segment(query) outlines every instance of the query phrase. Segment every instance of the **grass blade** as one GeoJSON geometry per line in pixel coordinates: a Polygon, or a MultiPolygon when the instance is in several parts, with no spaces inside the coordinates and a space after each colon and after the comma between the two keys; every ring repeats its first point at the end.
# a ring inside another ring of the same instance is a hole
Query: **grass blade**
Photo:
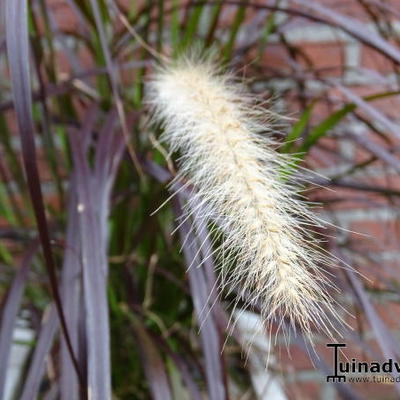
{"type": "MultiPolygon", "coordinates": [[[[376,122],[380,124],[389,132],[395,137],[400,138],[400,131],[398,125],[393,122],[377,109],[370,104],[364,99],[356,94],[351,90],[341,85],[337,85],[338,89],[351,101],[360,109],[364,111],[371,116],[372,121],[376,122]]],[[[389,92],[390,97],[393,92],[389,92]]]]}
{"type": "Polygon", "coordinates": [[[153,341],[140,321],[135,316],[131,314],[130,317],[132,323],[135,331],[135,335],[139,344],[140,351],[142,355],[144,368],[152,395],[152,399],[157,400],[171,400],[172,398],[169,384],[163,361],[153,341]]]}
{"type": "MultiPolygon", "coordinates": [[[[353,102],[349,103],[330,115],[320,123],[311,129],[309,134],[304,141],[304,143],[299,147],[298,151],[303,154],[308,152],[318,141],[321,138],[331,131],[335,127],[350,113],[354,111],[358,107],[370,110],[371,114],[376,111],[381,119],[379,119],[382,123],[387,122],[387,128],[398,134],[393,124],[374,108],[367,103],[375,100],[393,96],[398,94],[398,92],[387,92],[379,93],[362,98],[357,96],[345,87],[339,87],[353,102]]],[[[290,138],[294,139],[293,135],[302,133],[297,131],[298,128],[302,129],[304,115],[307,117],[307,111],[306,111],[300,120],[294,127],[290,138]]]]}
{"type": "Polygon", "coordinates": [[[106,118],[105,128],[100,131],[95,156],[95,164],[93,170],[90,168],[86,152],[88,148],[80,132],[71,132],[70,141],[75,166],[76,178],[75,190],[78,198],[79,229],[83,274],[83,282],[86,318],[86,328],[88,360],[88,388],[89,396],[96,399],[111,398],[110,340],[107,289],[108,266],[107,259],[107,221],[109,206],[109,196],[115,174],[124,146],[123,136],[114,131],[115,114],[112,110],[106,118]]]}
{"type": "Polygon", "coordinates": [[[314,104],[310,104],[305,110],[302,114],[299,120],[293,125],[292,129],[289,133],[286,138],[286,142],[284,146],[282,146],[282,152],[286,153],[290,151],[290,150],[293,146],[296,139],[298,139],[305,129],[310,120],[312,109],[314,104]]]}
{"type": "Polygon", "coordinates": [[[29,61],[29,52],[27,22],[27,0],[18,1],[6,0],[6,30],[7,52],[10,70],[14,103],[22,146],[22,151],[24,166],[39,233],[54,300],[60,319],[63,332],[65,336],[74,366],[79,376],[79,371],[76,359],[73,353],[66,325],[57,283],[56,270],[52,253],[48,228],[47,224],[35,151],[30,79],[29,61]]]}
{"type": "Polygon", "coordinates": [[[230,28],[229,38],[226,45],[224,50],[224,54],[225,60],[229,60],[231,58],[234,48],[236,42],[236,38],[240,28],[245,18],[247,8],[246,6],[247,0],[239,6],[237,10],[231,27],[230,28]]]}
{"type": "MultiPolygon", "coordinates": [[[[75,352],[79,355],[80,367],[81,371],[85,371],[86,364],[85,361],[86,355],[84,351],[78,353],[79,341],[84,339],[82,338],[80,314],[81,310],[81,302],[83,301],[82,282],[79,278],[82,274],[80,257],[81,251],[81,245],[79,235],[76,234],[79,230],[78,199],[75,190],[70,190],[70,195],[68,207],[68,218],[67,233],[62,274],[61,278],[63,301],[67,324],[71,337],[71,341],[75,352]]],[[[66,400],[78,398],[78,390],[76,376],[72,373],[71,366],[71,361],[68,355],[68,350],[65,341],[61,340],[61,365],[60,390],[61,398],[66,400]]],[[[99,111],[95,107],[88,112],[84,123],[79,132],[82,147],[86,152],[90,143],[91,135],[99,111]]],[[[74,170],[71,175],[69,187],[75,189],[77,184],[76,179],[76,173],[74,170]]]]}
{"type": "Polygon", "coordinates": [[[105,249],[105,243],[103,243],[99,234],[100,230],[99,222],[97,218],[94,182],[91,178],[91,173],[77,135],[71,135],[71,146],[75,163],[76,173],[76,190],[79,201],[79,230],[82,252],[83,281],[86,317],[86,330],[88,354],[88,388],[89,396],[95,399],[111,398],[109,326],[107,296],[106,286],[107,268],[105,249]]]}
{"type": "MultiPolygon", "coordinates": [[[[205,368],[209,398],[212,400],[226,400],[228,396],[224,378],[223,362],[221,357],[222,341],[217,327],[214,320],[213,316],[204,310],[209,309],[209,289],[203,273],[203,269],[198,267],[202,262],[199,253],[199,249],[197,243],[197,239],[191,229],[191,223],[187,220],[181,224],[179,230],[181,241],[183,244],[183,250],[185,261],[187,266],[191,266],[188,271],[191,292],[196,316],[202,327],[200,331],[200,337],[205,359],[205,368]]],[[[180,218],[183,214],[179,201],[175,199],[174,210],[177,218],[180,218]]]]}
{"type": "Polygon", "coordinates": [[[122,133],[130,156],[139,175],[141,175],[141,170],[134,148],[133,148],[129,139],[129,133],[127,128],[126,117],[122,101],[119,90],[119,78],[108,47],[105,29],[98,3],[96,0],[90,0],[90,2],[94,15],[96,26],[99,34],[99,38],[109,77],[113,96],[122,128],[122,133]]]}
{"type": "Polygon", "coordinates": [[[394,46],[373,31],[366,28],[364,24],[356,20],[356,19],[345,16],[329,8],[315,2],[311,2],[307,0],[290,0],[290,3],[301,4],[305,9],[309,9],[316,13],[321,15],[327,18],[327,22],[330,22],[366,44],[374,48],[398,64],[400,64],[400,51],[394,46]]]}
{"type": "Polygon", "coordinates": [[[312,129],[302,145],[300,146],[299,151],[301,153],[306,153],[315,145],[318,140],[324,136],[330,131],[350,112],[356,107],[352,104],[346,106],[334,113],[330,115],[320,123],[312,129]]]}
{"type": "Polygon", "coordinates": [[[5,387],[5,382],[8,366],[9,355],[13,339],[13,334],[17,315],[22,298],[29,272],[29,269],[33,258],[37,251],[38,241],[34,241],[28,248],[7,295],[2,311],[0,330],[0,398],[3,398],[3,391],[5,387]]]}
{"type": "MultiPolygon", "coordinates": [[[[344,265],[344,271],[355,293],[356,298],[362,307],[384,356],[387,359],[398,359],[400,356],[399,344],[388,330],[374,308],[362,284],[354,272],[350,270],[344,265]]],[[[395,387],[397,392],[400,393],[400,383],[395,381],[395,387]]],[[[344,254],[340,253],[341,260],[345,260],[344,254]]],[[[393,375],[395,379],[397,377],[393,375]]]]}
{"type": "MultiPolygon", "coordinates": [[[[64,259],[61,282],[64,309],[66,316],[66,321],[75,354],[79,354],[78,350],[79,330],[79,319],[80,305],[82,301],[81,284],[79,277],[82,272],[79,260],[80,248],[80,241],[76,232],[78,232],[79,224],[77,208],[77,199],[75,193],[71,192],[68,208],[68,218],[67,237],[65,247],[64,259]]],[[[78,399],[79,391],[79,384],[74,373],[65,340],[61,341],[60,389],[61,399],[78,399]]],[[[74,187],[75,178],[72,177],[71,187],[74,187]]],[[[84,370],[83,365],[80,365],[80,371],[84,370]]]]}
{"type": "Polygon", "coordinates": [[[20,400],[30,400],[37,397],[37,395],[45,370],[45,364],[48,354],[51,349],[56,331],[59,324],[59,320],[57,316],[57,311],[55,306],[51,305],[49,309],[44,313],[42,325],[37,341],[27,375],[23,386],[23,390],[20,400]]]}

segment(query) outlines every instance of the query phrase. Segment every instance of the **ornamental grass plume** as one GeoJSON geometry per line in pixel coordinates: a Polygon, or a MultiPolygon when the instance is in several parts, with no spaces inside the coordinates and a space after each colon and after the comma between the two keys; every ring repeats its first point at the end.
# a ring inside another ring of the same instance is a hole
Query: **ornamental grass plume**
{"type": "Polygon", "coordinates": [[[266,324],[275,321],[281,326],[289,325],[299,328],[308,335],[314,325],[330,335],[335,328],[335,320],[339,319],[335,303],[327,289],[328,283],[320,266],[330,262],[330,258],[322,250],[313,236],[313,227],[320,224],[317,218],[310,213],[305,203],[299,200],[298,189],[290,183],[288,178],[293,159],[276,152],[276,144],[271,137],[270,115],[230,74],[222,73],[220,69],[212,60],[187,57],[160,68],[148,83],[148,98],[151,105],[153,118],[163,125],[164,131],[161,140],[167,142],[172,152],[180,152],[178,180],[186,182],[185,186],[194,188],[186,205],[186,213],[202,219],[203,225],[212,220],[215,231],[222,233],[223,239],[217,250],[222,274],[222,286],[236,292],[246,305],[258,307],[266,324]]]}

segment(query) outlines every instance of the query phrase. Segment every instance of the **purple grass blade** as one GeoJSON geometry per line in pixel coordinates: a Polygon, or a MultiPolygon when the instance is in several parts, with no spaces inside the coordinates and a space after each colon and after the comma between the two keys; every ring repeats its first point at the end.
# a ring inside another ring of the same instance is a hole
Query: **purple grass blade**
{"type": "Polygon", "coordinates": [[[154,177],[158,182],[162,183],[166,183],[173,178],[173,177],[169,171],[151,160],[142,158],[140,158],[141,165],[145,172],[154,177]]]}
{"type": "MultiPolygon", "coordinates": [[[[105,124],[99,135],[99,140],[96,149],[96,153],[94,169],[98,199],[98,207],[99,217],[101,221],[106,221],[108,217],[109,207],[109,201],[113,184],[117,171],[118,166],[121,160],[125,146],[124,136],[120,132],[115,130],[114,126],[117,121],[117,112],[111,111],[108,116],[105,124]]],[[[107,242],[107,224],[102,223],[103,230],[101,234],[104,241],[107,242]]],[[[128,127],[136,118],[136,113],[133,118],[128,118],[127,123],[128,127]]]]}
{"type": "MultiPolygon", "coordinates": [[[[72,345],[75,353],[79,355],[80,367],[81,371],[85,370],[85,365],[83,358],[87,358],[85,354],[81,354],[79,344],[80,336],[85,333],[81,331],[81,326],[80,313],[83,300],[81,272],[81,248],[80,239],[78,234],[79,230],[78,201],[76,193],[76,173],[72,172],[70,180],[69,187],[70,196],[68,206],[68,222],[63,265],[61,280],[64,310],[65,310],[67,326],[70,333],[72,345]]],[[[79,391],[77,379],[71,368],[71,361],[68,355],[68,350],[65,341],[61,339],[61,357],[60,395],[61,399],[70,400],[74,400],[79,398],[79,391]]],[[[83,125],[79,133],[83,150],[86,152],[90,144],[91,134],[98,115],[98,111],[97,107],[93,107],[88,112],[83,125]]]]}
{"type": "MultiPolygon", "coordinates": [[[[59,388],[57,383],[54,383],[50,389],[43,398],[43,400],[56,400],[60,398],[59,392],[59,388]]],[[[70,399],[73,400],[73,398],[70,399]]]]}
{"type": "MultiPolygon", "coordinates": [[[[208,229],[200,224],[201,216],[201,210],[197,207],[193,209],[194,217],[194,223],[196,234],[199,238],[199,243],[201,243],[200,250],[201,257],[209,292],[209,303],[212,305],[202,312],[205,318],[207,316],[206,313],[211,311],[219,328],[220,332],[227,332],[229,327],[229,318],[226,313],[221,304],[219,297],[218,289],[219,285],[217,280],[216,269],[214,258],[210,256],[213,252],[212,244],[208,229]]],[[[241,343],[240,332],[233,326],[230,330],[230,334],[236,339],[238,343],[241,343]]],[[[185,190],[180,194],[185,198],[189,195],[185,190]]]]}
{"type": "Polygon", "coordinates": [[[33,126],[31,88],[30,82],[29,55],[27,9],[27,0],[16,1],[6,0],[6,32],[7,52],[10,70],[13,97],[21,141],[24,166],[28,185],[35,215],[46,266],[56,307],[59,315],[63,333],[66,339],[75,370],[79,376],[78,364],[73,353],[66,325],[57,281],[56,270],[51,247],[48,227],[45,212],[37,163],[34,139],[34,130],[33,126]]]}
{"type": "Polygon", "coordinates": [[[363,135],[351,132],[348,132],[348,136],[350,136],[354,141],[367,150],[372,153],[372,154],[392,167],[399,173],[400,171],[400,160],[385,149],[385,148],[369,139],[366,135],[363,135]]]}
{"type": "Polygon", "coordinates": [[[85,303],[87,362],[88,380],[87,384],[89,395],[96,399],[111,398],[110,345],[107,288],[108,265],[107,260],[107,221],[110,204],[110,193],[115,175],[124,147],[123,136],[116,134],[113,130],[115,117],[112,111],[106,119],[110,122],[101,130],[96,150],[101,153],[101,158],[96,158],[93,171],[89,166],[86,152],[87,148],[80,134],[71,133],[70,138],[75,167],[76,191],[78,199],[79,238],[81,245],[81,253],[83,273],[83,295],[85,303]]]}
{"type": "MultiPolygon", "coordinates": [[[[367,319],[374,333],[376,339],[383,354],[386,359],[398,359],[400,356],[400,348],[399,344],[389,331],[375,310],[363,286],[354,272],[345,267],[344,271],[353,289],[357,299],[365,313],[367,319]]],[[[398,393],[400,393],[400,383],[395,381],[395,387],[398,393]]],[[[342,260],[347,261],[343,253],[338,252],[338,254],[342,260]]]]}
{"type": "MultiPolygon", "coordinates": [[[[75,354],[79,354],[78,344],[79,332],[79,313],[82,301],[81,281],[80,276],[81,272],[80,251],[80,241],[77,234],[79,227],[79,223],[76,194],[71,189],[68,210],[68,223],[63,266],[61,281],[61,288],[63,299],[63,304],[66,317],[66,321],[72,344],[75,354]]],[[[79,384],[76,375],[73,371],[71,362],[65,340],[61,339],[60,378],[60,393],[61,399],[70,400],[79,400],[79,384]]],[[[72,177],[70,185],[72,189],[75,185],[76,180],[72,177]]],[[[80,365],[81,372],[84,366],[80,365]]]]}
{"type": "Polygon", "coordinates": [[[111,160],[108,155],[110,152],[110,147],[112,143],[114,134],[114,129],[117,119],[117,113],[113,110],[108,113],[107,117],[99,134],[98,142],[96,148],[95,162],[96,170],[95,174],[98,181],[103,183],[107,181],[107,174],[111,160]]]}
{"type": "Polygon", "coordinates": [[[382,352],[387,359],[391,358],[396,359],[400,358],[400,345],[389,331],[379,316],[371,303],[369,298],[357,276],[352,271],[345,271],[357,296],[365,312],[367,318],[370,323],[376,338],[381,348],[382,352]]]}
{"type": "Polygon", "coordinates": [[[132,318],[133,325],[139,345],[139,349],[142,357],[144,369],[151,393],[154,400],[172,400],[170,387],[164,365],[164,363],[158,350],[151,338],[143,326],[140,320],[139,321],[134,315],[132,318]]]}
{"type": "Polygon", "coordinates": [[[37,398],[38,391],[45,371],[45,363],[52,346],[57,329],[59,325],[59,319],[57,315],[57,311],[55,306],[51,305],[49,309],[45,313],[42,324],[29,368],[26,379],[24,383],[22,394],[19,400],[29,400],[37,398]]]}
{"type": "Polygon", "coordinates": [[[355,104],[362,110],[369,114],[372,120],[373,121],[381,124],[388,132],[392,133],[395,137],[400,138],[400,131],[399,126],[392,121],[388,118],[371,104],[367,102],[360,97],[351,90],[341,85],[335,85],[349,100],[355,104]]]}
{"type": "Polygon", "coordinates": [[[71,145],[75,164],[76,178],[76,187],[78,198],[79,230],[82,253],[83,283],[86,317],[86,330],[88,358],[87,362],[88,370],[88,378],[87,387],[89,396],[95,399],[111,398],[110,344],[108,308],[106,283],[107,277],[106,243],[102,240],[101,234],[103,230],[98,219],[97,206],[96,190],[91,172],[83,150],[80,138],[76,135],[70,135],[71,145]]]}
{"type": "Polygon", "coordinates": [[[139,174],[141,174],[140,164],[139,164],[136,153],[129,141],[129,135],[124,107],[119,90],[119,78],[118,71],[113,61],[111,53],[107,43],[106,30],[102,20],[99,5],[96,0],[90,0],[91,7],[93,12],[97,30],[98,31],[100,43],[104,57],[111,85],[112,94],[115,102],[117,113],[120,121],[122,134],[127,146],[129,155],[131,158],[133,163],[139,174]]]}
{"type": "MultiPolygon", "coordinates": [[[[98,199],[97,206],[100,220],[105,221],[108,217],[109,208],[108,205],[111,187],[112,187],[113,179],[109,174],[112,162],[113,162],[113,152],[112,145],[114,137],[116,136],[114,128],[117,121],[117,114],[113,109],[108,115],[104,124],[104,125],[99,134],[99,139],[96,148],[94,171],[94,178],[96,182],[95,187],[98,199]]],[[[102,241],[107,242],[107,225],[102,223],[103,230],[101,233],[102,241]]],[[[122,143],[123,145],[123,136],[121,138],[122,143]]]]}
{"type": "Polygon", "coordinates": [[[326,18],[326,22],[329,22],[343,30],[364,43],[374,48],[398,64],[400,64],[400,51],[394,46],[373,31],[365,27],[365,24],[356,20],[356,19],[345,16],[337,12],[314,1],[304,0],[290,0],[290,3],[302,5],[306,9],[312,10],[315,13],[321,15],[326,18]]]}
{"type": "Polygon", "coordinates": [[[38,249],[39,241],[34,241],[28,248],[14,279],[8,291],[2,311],[0,330],[0,398],[3,398],[4,391],[10,351],[13,340],[13,334],[15,326],[15,322],[25,287],[28,277],[30,267],[32,260],[38,249]]]}
{"type": "MultiPolygon", "coordinates": [[[[107,68],[105,67],[95,67],[91,69],[86,69],[82,72],[71,74],[68,79],[57,84],[49,84],[45,86],[45,93],[47,98],[54,97],[75,91],[78,89],[74,86],[74,82],[81,80],[85,81],[87,86],[89,78],[108,73],[107,68]]],[[[150,61],[144,60],[142,61],[135,61],[124,63],[119,63],[116,67],[121,70],[140,69],[150,65],[150,61]]],[[[7,100],[0,103],[0,112],[3,112],[13,108],[13,101],[7,100]]],[[[39,91],[34,91],[32,94],[32,101],[37,102],[42,101],[43,94],[39,91]]]]}
{"type": "MultiPolygon", "coordinates": [[[[227,388],[225,382],[224,365],[222,355],[222,344],[223,342],[212,314],[209,311],[210,290],[207,284],[206,278],[203,270],[200,266],[202,262],[200,255],[197,238],[192,231],[190,222],[187,220],[180,225],[179,231],[182,243],[184,243],[183,250],[185,261],[188,266],[192,265],[188,271],[189,280],[196,316],[202,327],[200,331],[200,337],[205,359],[205,368],[209,399],[214,400],[226,400],[228,397],[227,388]],[[208,318],[202,318],[205,314],[208,318]]],[[[177,218],[182,217],[183,213],[180,203],[178,194],[174,200],[174,210],[177,218]]]]}
{"type": "MultiPolygon", "coordinates": [[[[190,285],[196,316],[201,326],[200,335],[206,363],[205,367],[207,383],[209,390],[209,396],[211,400],[228,398],[225,369],[222,354],[222,343],[221,332],[225,330],[228,325],[228,319],[217,298],[215,267],[211,257],[211,244],[206,232],[198,226],[197,230],[200,236],[198,242],[192,231],[191,223],[187,221],[181,225],[179,230],[182,243],[186,243],[183,248],[186,264],[190,267],[188,271],[190,285]]],[[[149,160],[141,159],[143,169],[160,182],[164,183],[172,178],[169,171],[149,160]]],[[[178,193],[174,200],[174,209],[178,219],[182,214],[180,203],[181,198],[185,199],[189,194],[184,190],[178,193]]],[[[179,183],[175,182],[174,188],[179,190],[179,183]]],[[[235,329],[232,334],[237,334],[235,329]]],[[[195,220],[195,224],[199,222],[195,220]]]]}

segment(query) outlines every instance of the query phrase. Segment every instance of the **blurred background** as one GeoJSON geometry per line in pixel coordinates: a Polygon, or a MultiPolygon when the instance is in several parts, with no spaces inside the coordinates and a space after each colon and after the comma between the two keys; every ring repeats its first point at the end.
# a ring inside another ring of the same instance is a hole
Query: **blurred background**
{"type": "Polygon", "coordinates": [[[170,197],[167,186],[175,171],[157,138],[161,132],[148,126],[148,111],[143,102],[145,79],[158,63],[158,53],[173,57],[191,47],[216,49],[220,62],[245,81],[251,91],[269,102],[269,108],[285,117],[275,122],[276,139],[283,144],[277,151],[297,154],[301,160],[295,178],[304,184],[303,196],[318,204],[314,210],[329,224],[319,234],[326,239],[326,248],[361,274],[350,272],[341,261],[331,273],[333,282],[342,290],[338,300],[352,315],[342,314],[352,329],[344,328],[345,356],[359,360],[400,360],[399,224],[400,168],[400,73],[400,4],[398,0],[265,0],[261,1],[97,0],[4,0],[1,5],[0,68],[0,286],[1,308],[0,337],[0,397],[6,399],[212,399],[399,399],[400,383],[326,383],[326,377],[332,370],[332,351],[326,347],[327,339],[315,332],[315,352],[310,351],[300,334],[286,338],[279,334],[271,341],[260,330],[256,309],[239,315],[232,333],[229,323],[232,297],[217,296],[218,276],[212,259],[205,260],[199,245],[210,237],[192,237],[190,220],[171,236],[182,210],[178,199],[168,202],[156,215],[151,213],[170,197]],[[250,350],[246,342],[251,337],[255,341],[250,350]],[[195,258],[198,267],[187,268],[195,258]]]}

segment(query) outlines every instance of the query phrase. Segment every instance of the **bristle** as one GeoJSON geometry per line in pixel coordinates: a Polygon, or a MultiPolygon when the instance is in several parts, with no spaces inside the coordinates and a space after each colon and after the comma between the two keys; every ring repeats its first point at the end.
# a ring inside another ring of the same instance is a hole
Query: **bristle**
{"type": "Polygon", "coordinates": [[[222,74],[213,62],[187,59],[158,71],[148,85],[150,101],[155,119],[163,124],[164,130],[162,140],[169,144],[171,151],[180,151],[179,163],[180,169],[177,179],[189,181],[195,189],[186,208],[190,214],[196,207],[204,221],[211,220],[224,237],[223,243],[219,249],[223,286],[238,293],[250,305],[259,305],[266,325],[274,320],[281,323],[284,318],[290,325],[299,327],[308,334],[314,324],[329,334],[335,329],[333,321],[339,318],[332,299],[326,288],[326,280],[319,265],[330,261],[321,251],[307,226],[314,226],[318,223],[304,203],[298,200],[296,188],[282,178],[282,171],[287,170],[292,160],[277,153],[275,143],[265,132],[269,131],[268,115],[230,75],[222,74]]]}

